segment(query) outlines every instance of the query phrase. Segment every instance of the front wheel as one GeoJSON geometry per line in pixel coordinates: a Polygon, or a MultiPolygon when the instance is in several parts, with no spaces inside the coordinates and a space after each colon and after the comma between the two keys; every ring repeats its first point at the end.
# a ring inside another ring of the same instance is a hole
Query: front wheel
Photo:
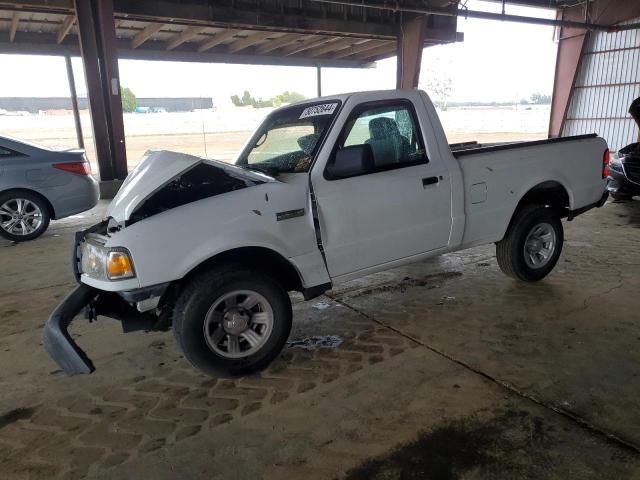
{"type": "Polygon", "coordinates": [[[230,378],[250,374],[264,369],[272,362],[282,349],[290,332],[292,317],[291,303],[288,294],[276,281],[261,273],[240,267],[229,268],[211,270],[193,279],[180,294],[174,309],[173,328],[176,339],[185,356],[194,367],[209,375],[230,378]]]}
{"type": "Polygon", "coordinates": [[[496,253],[498,264],[503,272],[509,276],[523,281],[534,282],[540,280],[549,274],[556,264],[561,253],[564,239],[562,223],[558,215],[551,209],[546,207],[531,205],[521,209],[513,220],[503,240],[496,243],[496,253]]]}

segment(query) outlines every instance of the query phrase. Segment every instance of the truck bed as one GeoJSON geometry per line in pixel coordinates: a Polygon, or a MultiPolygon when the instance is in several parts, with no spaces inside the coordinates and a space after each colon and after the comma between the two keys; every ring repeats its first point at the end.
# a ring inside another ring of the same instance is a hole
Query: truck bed
{"type": "Polygon", "coordinates": [[[452,153],[460,165],[466,194],[464,204],[466,224],[462,246],[466,247],[498,241],[502,238],[518,202],[529,190],[542,185],[546,187],[560,186],[566,191],[570,210],[577,210],[597,202],[601,199],[603,192],[602,166],[603,154],[607,147],[604,140],[593,134],[532,141],[483,145],[470,143],[452,146],[452,153]]]}
{"type": "Polygon", "coordinates": [[[476,141],[462,142],[449,145],[454,156],[457,158],[470,155],[507,150],[532,146],[544,145],[584,139],[597,137],[597,133],[583,135],[560,137],[530,141],[508,142],[499,142],[486,144],[482,144],[476,141]]]}

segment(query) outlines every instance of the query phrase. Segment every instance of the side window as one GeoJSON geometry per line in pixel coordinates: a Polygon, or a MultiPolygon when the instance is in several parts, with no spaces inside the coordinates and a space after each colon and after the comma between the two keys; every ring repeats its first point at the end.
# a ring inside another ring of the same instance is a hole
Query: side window
{"type": "Polygon", "coordinates": [[[0,146],[0,160],[11,158],[21,157],[25,156],[25,155],[19,152],[10,149],[5,147],[0,146]]]}
{"type": "Polygon", "coordinates": [[[0,147],[0,159],[6,157],[7,157],[15,155],[15,152],[10,151],[10,150],[0,147]]]}
{"type": "MultiPolygon", "coordinates": [[[[373,159],[373,171],[377,171],[403,167],[428,162],[422,139],[413,111],[413,107],[404,102],[391,104],[387,102],[379,106],[371,105],[356,109],[347,123],[337,149],[362,145],[368,145],[373,159]]],[[[374,172],[364,170],[361,174],[374,172]]]]}

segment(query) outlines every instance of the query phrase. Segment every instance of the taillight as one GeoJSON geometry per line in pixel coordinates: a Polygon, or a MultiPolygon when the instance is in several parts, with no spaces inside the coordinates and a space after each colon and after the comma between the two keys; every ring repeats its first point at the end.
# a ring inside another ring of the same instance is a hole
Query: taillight
{"type": "Polygon", "coordinates": [[[605,149],[603,156],[602,173],[602,178],[605,179],[608,177],[609,173],[610,153],[609,149],[605,149]]]}
{"type": "Polygon", "coordinates": [[[67,163],[60,163],[52,164],[53,167],[64,171],[76,174],[83,175],[91,175],[91,168],[89,162],[69,162],[67,163]]]}

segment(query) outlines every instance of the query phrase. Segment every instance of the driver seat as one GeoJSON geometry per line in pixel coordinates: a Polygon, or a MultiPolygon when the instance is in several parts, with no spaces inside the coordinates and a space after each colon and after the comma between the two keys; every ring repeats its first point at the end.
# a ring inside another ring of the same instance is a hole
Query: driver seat
{"type": "Polygon", "coordinates": [[[396,121],[390,118],[384,117],[378,117],[373,119],[369,123],[369,128],[370,138],[364,142],[371,146],[376,167],[396,164],[406,161],[410,148],[409,142],[400,132],[396,121]]]}

